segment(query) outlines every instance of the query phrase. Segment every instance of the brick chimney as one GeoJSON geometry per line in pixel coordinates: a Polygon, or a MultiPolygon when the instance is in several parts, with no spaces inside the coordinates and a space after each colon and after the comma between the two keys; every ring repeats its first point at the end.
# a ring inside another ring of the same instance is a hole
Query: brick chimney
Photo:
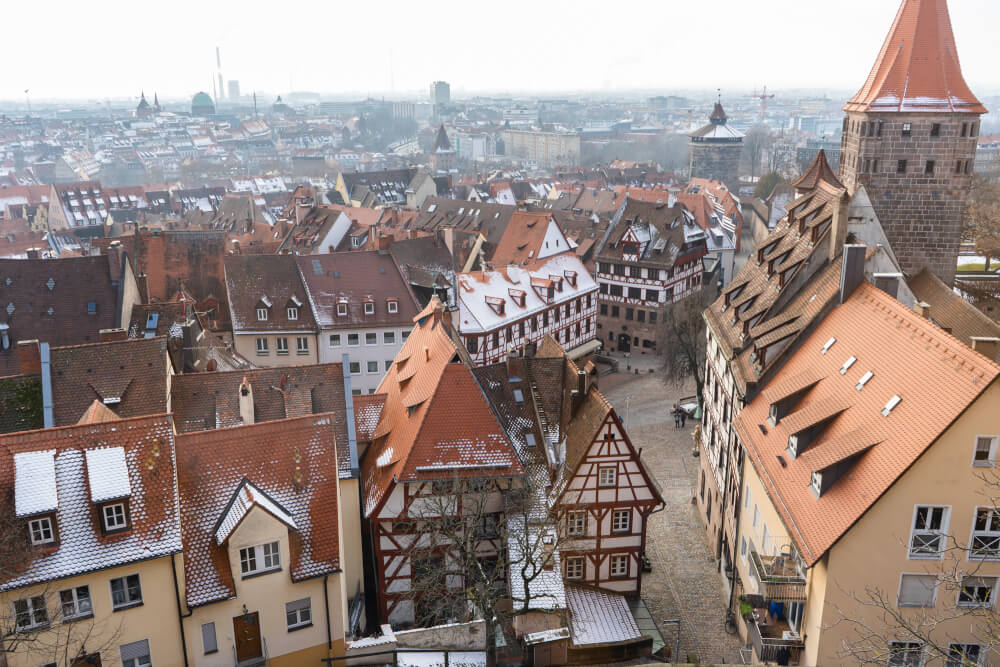
{"type": "Polygon", "coordinates": [[[981,354],[991,360],[995,361],[1000,350],[1000,338],[994,337],[979,337],[973,336],[971,339],[971,346],[973,350],[981,354]]]}
{"type": "Polygon", "coordinates": [[[16,351],[20,374],[37,374],[41,372],[41,362],[39,341],[35,339],[18,342],[16,351]]]}
{"type": "Polygon", "coordinates": [[[122,341],[128,338],[126,329],[120,328],[111,328],[109,329],[101,329],[99,332],[99,342],[105,342],[122,341]]]}
{"type": "Polygon", "coordinates": [[[249,425],[254,424],[254,403],[252,386],[247,377],[244,377],[240,386],[238,398],[239,404],[239,410],[243,425],[249,425]]]}

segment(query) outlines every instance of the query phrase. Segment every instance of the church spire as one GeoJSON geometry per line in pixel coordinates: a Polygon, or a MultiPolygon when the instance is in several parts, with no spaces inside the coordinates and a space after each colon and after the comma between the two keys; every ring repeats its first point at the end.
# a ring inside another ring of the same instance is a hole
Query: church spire
{"type": "Polygon", "coordinates": [[[982,114],[987,111],[967,86],[962,74],[947,6],[947,0],[903,0],[900,8],[874,65],[863,87],[844,107],[845,112],[956,112],[982,114]]]}

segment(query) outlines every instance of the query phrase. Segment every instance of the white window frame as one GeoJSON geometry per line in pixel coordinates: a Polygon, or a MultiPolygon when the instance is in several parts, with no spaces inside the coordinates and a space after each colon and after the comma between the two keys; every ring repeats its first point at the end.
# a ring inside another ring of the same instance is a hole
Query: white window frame
{"type": "Polygon", "coordinates": [[[599,488],[613,488],[617,487],[617,466],[598,466],[598,484],[599,488]],[[609,477],[606,476],[607,473],[611,473],[609,477]]]}
{"type": "Polygon", "coordinates": [[[330,334],[328,338],[329,347],[338,347],[342,346],[342,339],[341,334],[330,334]],[[336,340],[336,342],[333,341],[336,340]]]}
{"type": "Polygon", "coordinates": [[[141,584],[141,578],[139,574],[133,574],[114,578],[109,581],[109,589],[111,593],[112,606],[113,610],[120,610],[143,604],[143,600],[141,584]],[[124,601],[120,603],[116,603],[114,597],[114,583],[118,581],[122,582],[123,587],[123,591],[127,597],[129,593],[128,578],[135,577],[137,582],[138,594],[138,598],[128,598],[124,601]]]}
{"type": "Polygon", "coordinates": [[[583,510],[576,510],[567,512],[567,534],[572,537],[580,537],[586,535],[587,525],[587,512],[583,510]]]}
{"type": "Polygon", "coordinates": [[[360,346],[360,334],[356,333],[348,333],[347,344],[349,346],[360,346]],[[351,337],[354,336],[356,342],[351,342],[351,337]]]}
{"type": "Polygon", "coordinates": [[[746,563],[748,556],[748,544],[745,535],[741,535],[740,548],[740,555],[743,562],[746,563]]]}
{"type": "Polygon", "coordinates": [[[309,346],[309,338],[305,336],[297,336],[296,339],[296,350],[297,354],[302,355],[309,354],[310,351],[309,346]]]}
{"type": "Polygon", "coordinates": [[[584,578],[585,570],[585,558],[577,556],[579,557],[566,557],[566,578],[570,580],[580,580],[584,578]]]}
{"type": "Polygon", "coordinates": [[[609,559],[609,577],[614,578],[625,578],[629,576],[629,554],[612,554],[609,559]],[[623,564],[624,569],[618,568],[617,569],[616,564],[623,564]]]}
{"type": "Polygon", "coordinates": [[[395,299],[387,300],[387,313],[394,314],[398,313],[398,301],[394,300],[395,299]]]}
{"type": "Polygon", "coordinates": [[[910,524],[911,528],[908,544],[907,558],[913,560],[941,560],[943,556],[946,536],[950,519],[951,506],[937,505],[915,505],[910,524]],[[918,513],[921,507],[928,508],[928,518],[934,510],[939,508],[944,510],[940,528],[936,529],[923,528],[919,530],[916,526],[918,513]],[[928,537],[936,536],[939,541],[938,550],[933,552],[914,550],[914,540],[918,534],[928,537]]]}
{"type": "Polygon", "coordinates": [[[268,339],[265,337],[256,337],[256,355],[262,356],[269,355],[269,350],[268,339]]]}
{"type": "Polygon", "coordinates": [[[298,307],[289,307],[286,309],[287,319],[291,321],[298,321],[298,307]]]}
{"type": "Polygon", "coordinates": [[[379,340],[378,332],[365,332],[365,345],[377,345],[379,340]]]}
{"type": "Polygon", "coordinates": [[[280,553],[280,544],[277,541],[241,548],[239,552],[241,577],[245,578],[261,574],[279,571],[281,570],[280,553]]]}
{"type": "Polygon", "coordinates": [[[377,360],[368,360],[366,363],[366,373],[371,374],[375,374],[379,373],[379,365],[377,360]],[[371,368],[374,363],[374,370],[371,368]]]}
{"type": "Polygon", "coordinates": [[[976,467],[991,467],[995,465],[997,455],[998,443],[1000,440],[1000,436],[994,435],[977,435],[975,438],[972,465],[976,467]],[[977,460],[977,455],[979,451],[979,446],[980,440],[988,440],[990,441],[987,453],[987,460],[977,460]]]}
{"type": "Polygon", "coordinates": [[[268,321],[268,308],[256,308],[257,321],[268,321]]]}
{"type": "Polygon", "coordinates": [[[375,306],[374,302],[370,301],[366,301],[364,304],[364,315],[375,315],[375,306]]]}
{"type": "Polygon", "coordinates": [[[31,631],[40,628],[47,627],[50,623],[46,600],[44,595],[38,595],[14,600],[12,603],[14,623],[17,632],[31,631]],[[21,624],[18,617],[17,606],[18,602],[25,605],[28,622],[27,624],[21,624]],[[36,615],[40,612],[45,617],[42,621],[36,621],[36,615]]]}
{"type": "Polygon", "coordinates": [[[939,582],[936,576],[925,573],[917,572],[904,572],[900,574],[897,590],[897,607],[912,608],[932,608],[936,607],[939,588],[939,582]],[[935,581],[931,594],[931,600],[929,604],[903,603],[901,599],[903,588],[903,583],[905,577],[916,577],[933,578],[935,581]]]}
{"type": "Polygon", "coordinates": [[[612,533],[619,533],[626,534],[631,532],[631,519],[632,509],[614,509],[612,513],[612,533]]]}
{"type": "Polygon", "coordinates": [[[995,561],[1000,560],[1000,527],[991,531],[990,524],[1000,524],[1000,507],[979,506],[974,509],[972,527],[969,542],[968,560],[983,561],[995,561]],[[987,529],[977,530],[976,525],[980,512],[988,512],[987,529]],[[975,544],[978,538],[987,544],[987,549],[980,549],[986,553],[978,553],[975,544]]]}
{"type": "Polygon", "coordinates": [[[925,648],[920,642],[898,641],[891,641],[889,644],[889,655],[887,661],[888,665],[899,665],[905,667],[908,665],[915,664],[905,659],[903,662],[893,662],[892,657],[893,646],[897,646],[903,650],[916,654],[916,665],[922,665],[924,661],[925,648]]]}
{"type": "Polygon", "coordinates": [[[1000,581],[1000,577],[995,576],[975,575],[967,575],[962,579],[956,599],[956,606],[963,609],[976,608],[981,608],[986,609],[995,607],[996,602],[997,586],[1000,581]],[[991,585],[988,595],[988,599],[980,602],[975,600],[963,602],[961,599],[965,587],[965,580],[983,580],[984,582],[991,581],[991,585]]]}
{"type": "Polygon", "coordinates": [[[348,307],[347,303],[340,302],[342,303],[337,303],[336,309],[337,316],[343,317],[348,315],[348,307]]]}
{"type": "Polygon", "coordinates": [[[59,591],[60,612],[63,620],[72,620],[90,617],[93,615],[93,602],[87,585],[82,585],[59,591]],[[71,606],[72,610],[69,614],[66,610],[67,605],[71,606]],[[79,595],[81,590],[87,591],[84,596],[79,595]],[[86,608],[82,608],[85,603],[86,608]]]}
{"type": "Polygon", "coordinates": [[[107,532],[121,530],[128,528],[128,519],[126,509],[124,503],[109,503],[102,506],[101,512],[104,523],[104,527],[107,532]],[[116,509],[120,509],[120,515],[115,511],[116,509]]]}
{"type": "Polygon", "coordinates": [[[285,603],[286,623],[287,632],[311,626],[313,622],[311,611],[311,598],[306,598],[285,603]],[[290,615],[294,615],[295,621],[291,622],[290,615]]]}
{"type": "Polygon", "coordinates": [[[32,545],[45,545],[55,543],[55,532],[51,517],[45,516],[32,519],[28,521],[29,534],[32,545]],[[35,537],[38,533],[38,538],[35,537]]]}
{"type": "MultiPolygon", "coordinates": [[[[152,667],[151,654],[146,652],[146,654],[135,658],[122,659],[122,667],[152,667]]],[[[141,640],[136,642],[131,642],[121,645],[119,650],[121,654],[127,648],[137,644],[145,644],[144,648],[150,652],[148,640],[141,640]]]]}
{"type": "Polygon", "coordinates": [[[288,337],[279,337],[275,338],[276,344],[276,354],[281,355],[285,355],[289,354],[288,337]]]}
{"type": "Polygon", "coordinates": [[[985,651],[982,644],[971,642],[962,643],[956,642],[950,642],[948,648],[949,656],[945,662],[945,667],[965,667],[970,664],[983,665],[985,651]],[[967,651],[968,647],[976,647],[978,654],[974,662],[970,662],[967,651]]]}
{"type": "Polygon", "coordinates": [[[352,375],[357,375],[361,374],[360,362],[356,361],[349,361],[349,373],[352,375]]]}
{"type": "Polygon", "coordinates": [[[394,331],[387,331],[383,333],[383,344],[388,345],[395,345],[396,339],[394,331]]]}

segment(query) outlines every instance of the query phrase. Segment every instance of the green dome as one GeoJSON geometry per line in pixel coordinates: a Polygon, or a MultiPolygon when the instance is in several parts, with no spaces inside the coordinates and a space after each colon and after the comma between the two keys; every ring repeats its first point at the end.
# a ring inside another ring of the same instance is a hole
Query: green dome
{"type": "Polygon", "coordinates": [[[205,92],[199,92],[193,96],[191,106],[192,110],[192,114],[214,114],[215,110],[214,103],[211,97],[205,92]]]}

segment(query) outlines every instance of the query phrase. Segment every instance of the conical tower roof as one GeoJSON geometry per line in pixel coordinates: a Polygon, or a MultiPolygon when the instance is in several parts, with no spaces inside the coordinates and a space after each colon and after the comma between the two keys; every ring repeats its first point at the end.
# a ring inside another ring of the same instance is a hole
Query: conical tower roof
{"type": "Polygon", "coordinates": [[[798,191],[809,191],[815,189],[820,182],[825,182],[834,187],[840,189],[844,187],[829,164],[826,158],[825,151],[820,149],[811,165],[807,169],[792,185],[798,191]]]}
{"type": "Polygon", "coordinates": [[[439,128],[433,147],[434,152],[448,151],[452,150],[450,143],[443,124],[439,128]]]}
{"type": "Polygon", "coordinates": [[[876,61],[863,87],[844,107],[844,111],[877,112],[884,111],[985,113],[986,109],[970,90],[963,78],[947,6],[947,0],[903,0],[895,19],[876,61]]]}
{"type": "Polygon", "coordinates": [[[716,102],[709,118],[710,122],[714,124],[726,124],[728,118],[720,102],[716,102]]]}

